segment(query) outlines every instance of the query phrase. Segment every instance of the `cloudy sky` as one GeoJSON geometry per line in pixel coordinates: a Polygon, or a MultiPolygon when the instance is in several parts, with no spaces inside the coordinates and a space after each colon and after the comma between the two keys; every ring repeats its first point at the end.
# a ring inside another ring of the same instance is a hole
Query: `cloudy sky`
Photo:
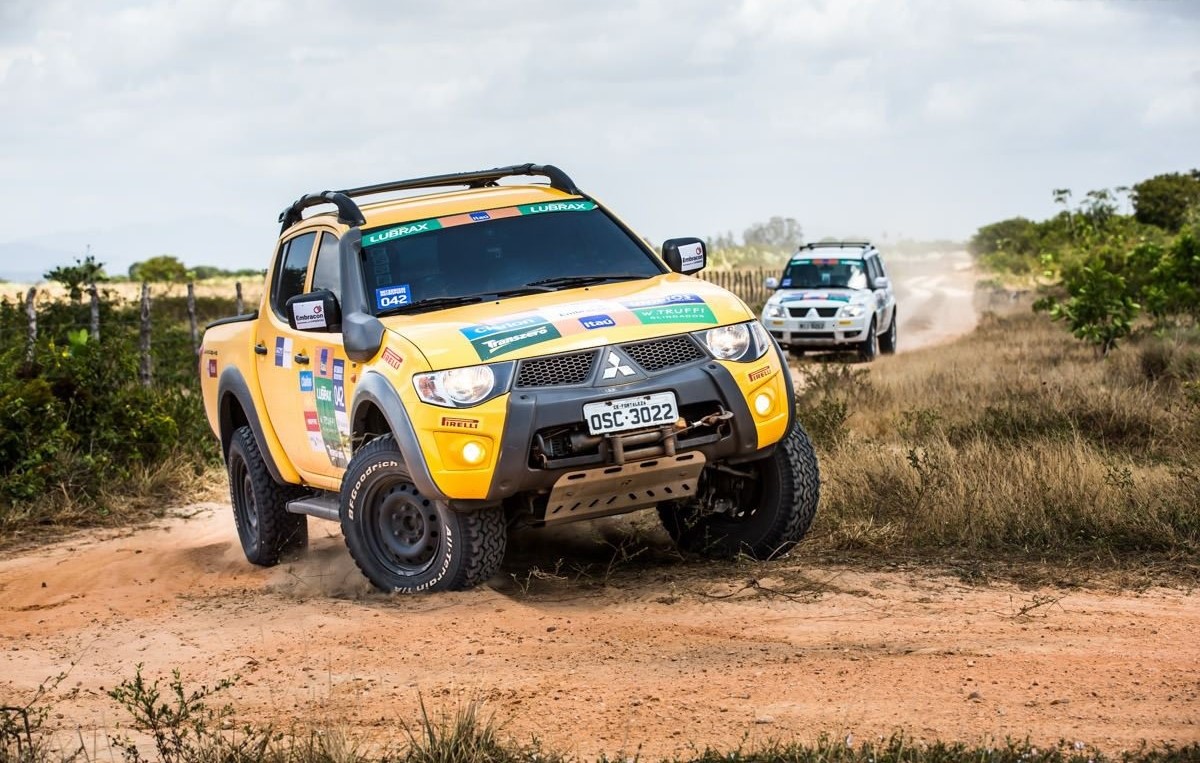
{"type": "Polygon", "coordinates": [[[153,254],[173,253],[189,264],[265,267],[279,209],[302,193],[413,176],[531,161],[557,164],[651,239],[741,230],[774,214],[798,218],[808,236],[849,235],[967,238],[979,224],[1018,214],[1035,217],[1052,214],[1051,188],[1070,187],[1080,193],[1200,165],[1200,4],[1185,0],[997,0],[949,1],[609,0],[605,2],[312,0],[0,0],[0,277],[25,278],[91,248],[114,272],[153,254]]]}

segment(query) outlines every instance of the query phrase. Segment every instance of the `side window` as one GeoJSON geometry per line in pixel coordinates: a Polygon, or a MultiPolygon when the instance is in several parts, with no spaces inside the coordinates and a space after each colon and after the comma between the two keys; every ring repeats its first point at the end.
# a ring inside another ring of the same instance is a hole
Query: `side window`
{"type": "Polygon", "coordinates": [[[340,302],[340,269],[339,242],[336,236],[328,232],[323,231],[314,266],[311,290],[327,289],[333,292],[340,302]]]}
{"type": "Polygon", "coordinates": [[[297,236],[285,243],[281,249],[275,280],[272,307],[278,317],[287,320],[285,308],[288,299],[304,292],[304,285],[316,235],[314,231],[297,236]]]}
{"type": "Polygon", "coordinates": [[[866,260],[868,275],[872,287],[874,287],[875,280],[881,275],[877,257],[871,257],[866,260]]]}

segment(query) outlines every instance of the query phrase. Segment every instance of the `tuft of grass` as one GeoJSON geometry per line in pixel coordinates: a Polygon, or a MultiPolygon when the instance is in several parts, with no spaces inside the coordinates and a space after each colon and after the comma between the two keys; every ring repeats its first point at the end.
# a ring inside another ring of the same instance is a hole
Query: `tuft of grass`
{"type": "Polygon", "coordinates": [[[818,364],[801,367],[807,382],[798,399],[798,416],[811,430],[821,463],[823,500],[811,538],[818,549],[885,555],[1019,560],[1151,563],[1171,558],[1186,575],[1200,571],[1200,473],[1194,456],[1200,449],[1200,365],[1188,360],[1200,337],[1184,331],[1168,339],[1145,335],[1099,359],[1040,315],[985,316],[976,332],[947,345],[887,358],[849,373],[818,364]],[[825,411],[835,403],[844,413],[831,432],[825,411]]]}
{"type": "MultiPolygon", "coordinates": [[[[453,711],[432,715],[421,700],[419,718],[412,724],[400,721],[405,738],[400,747],[369,751],[343,732],[314,728],[303,734],[281,735],[266,727],[233,723],[236,715],[231,706],[212,707],[210,703],[219,694],[236,685],[237,677],[224,679],[213,686],[187,687],[176,670],[164,685],[160,679],[146,679],[138,665],[133,678],[124,680],[108,694],[128,713],[133,729],[149,737],[150,745],[124,736],[111,738],[115,748],[128,763],[562,763],[573,759],[542,746],[537,740],[525,745],[504,736],[493,715],[484,715],[482,701],[475,699],[453,711]]],[[[984,763],[1105,763],[1177,763],[1200,760],[1200,745],[1145,747],[1108,757],[1101,751],[1077,741],[1040,746],[1027,740],[988,744],[916,740],[901,732],[890,737],[856,742],[851,734],[843,738],[823,735],[814,743],[770,741],[756,747],[727,750],[707,747],[688,758],[672,758],[672,763],[945,763],[969,760],[984,763]]],[[[15,715],[0,707],[0,763],[71,763],[99,759],[99,753],[58,748],[48,737],[39,720],[48,714],[47,692],[63,680],[65,674],[47,682],[15,715]]],[[[1034,599],[1014,616],[1021,617],[1058,599],[1034,599]]],[[[600,761],[630,760],[622,754],[612,758],[602,754],[600,761]]]]}

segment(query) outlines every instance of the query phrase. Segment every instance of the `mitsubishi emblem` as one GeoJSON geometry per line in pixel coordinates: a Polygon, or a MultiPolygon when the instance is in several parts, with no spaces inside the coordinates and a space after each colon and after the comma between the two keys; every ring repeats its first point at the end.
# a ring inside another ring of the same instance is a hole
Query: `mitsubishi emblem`
{"type": "Polygon", "coordinates": [[[619,356],[614,352],[610,350],[607,357],[608,366],[603,370],[602,379],[614,379],[619,372],[623,376],[634,376],[634,371],[630,366],[622,364],[619,356]]]}

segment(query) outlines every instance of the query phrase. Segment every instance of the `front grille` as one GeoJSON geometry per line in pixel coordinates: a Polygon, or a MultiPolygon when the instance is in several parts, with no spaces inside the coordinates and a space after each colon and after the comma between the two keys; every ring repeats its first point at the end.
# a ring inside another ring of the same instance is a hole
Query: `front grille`
{"type": "MultiPolygon", "coordinates": [[[[838,307],[816,307],[817,316],[824,318],[831,318],[836,316],[839,309],[838,307]]],[[[794,318],[807,317],[808,313],[811,308],[803,307],[793,307],[789,309],[789,315],[794,318]]]]}
{"type": "Polygon", "coordinates": [[[651,373],[697,361],[707,357],[692,338],[686,335],[679,335],[663,339],[644,342],[636,344],[622,345],[621,349],[642,368],[651,373]]]}
{"type": "Polygon", "coordinates": [[[548,387],[581,384],[590,377],[596,356],[595,350],[573,354],[535,358],[521,361],[518,368],[515,387],[548,387]]]}

